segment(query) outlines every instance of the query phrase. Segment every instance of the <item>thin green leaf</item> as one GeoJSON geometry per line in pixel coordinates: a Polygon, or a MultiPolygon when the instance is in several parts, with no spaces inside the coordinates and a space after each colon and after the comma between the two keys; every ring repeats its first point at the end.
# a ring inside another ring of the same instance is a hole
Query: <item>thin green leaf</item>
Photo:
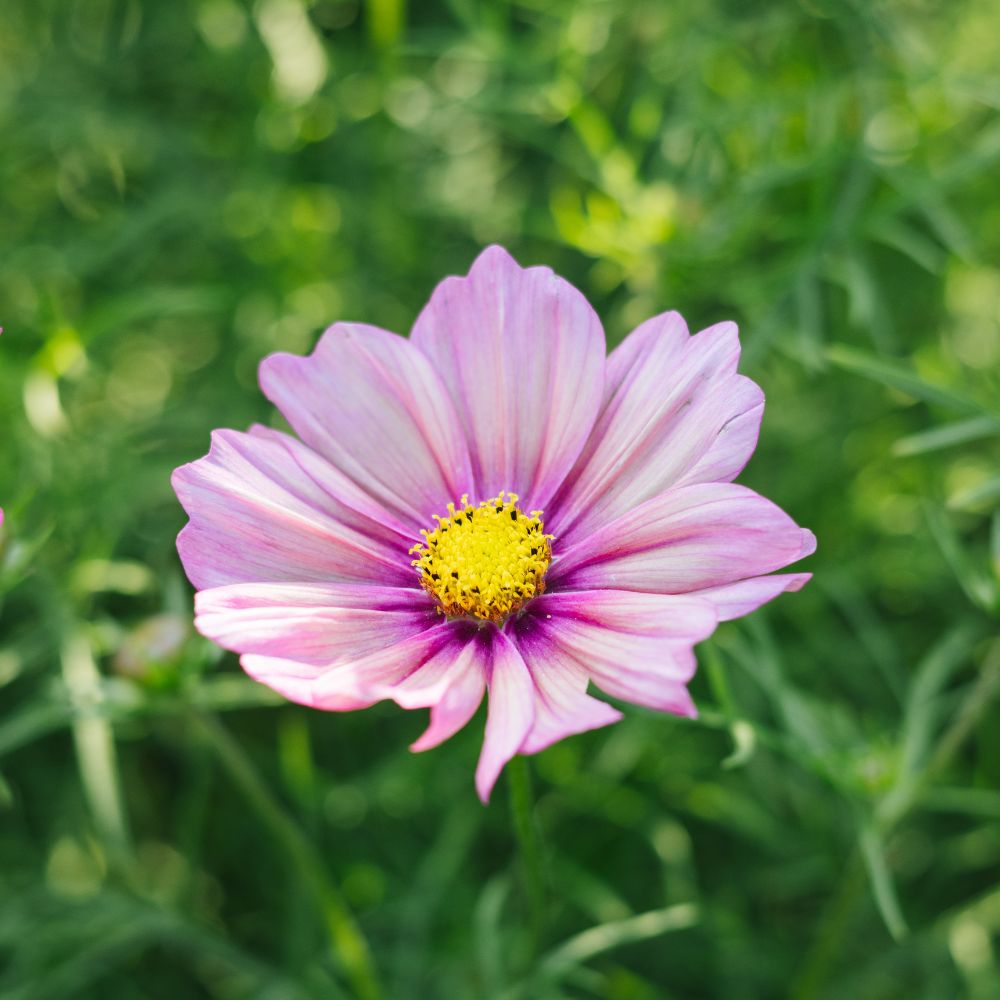
{"type": "Polygon", "coordinates": [[[862,857],[869,880],[876,906],[889,933],[896,942],[902,941],[909,933],[907,925],[902,913],[891,872],[885,856],[884,845],[874,826],[867,823],[860,832],[859,843],[862,857]]]}
{"type": "Polygon", "coordinates": [[[733,751],[722,760],[720,766],[726,769],[734,769],[747,763],[752,757],[757,746],[756,731],[751,723],[738,717],[738,709],[732,696],[721,655],[714,644],[707,642],[703,648],[703,656],[707,675],[713,692],[723,708],[733,744],[733,751]]]}
{"type": "Polygon", "coordinates": [[[997,599],[997,585],[973,561],[963,546],[951,521],[945,511],[929,503],[924,503],[923,509],[931,534],[961,587],[971,602],[982,609],[992,613],[997,599]]]}
{"type": "Polygon", "coordinates": [[[989,416],[980,416],[939,427],[902,438],[896,441],[891,450],[896,457],[909,457],[957,446],[987,437],[1000,436],[1000,420],[989,416]]]}
{"type": "Polygon", "coordinates": [[[903,721],[903,748],[900,766],[901,774],[914,775],[926,762],[932,738],[939,700],[957,668],[965,662],[980,634],[980,630],[968,624],[963,624],[950,631],[930,651],[919,664],[909,691],[903,721]]]}
{"type": "Polygon", "coordinates": [[[883,619],[870,597],[858,583],[851,573],[836,569],[826,573],[814,584],[823,588],[843,614],[853,635],[866,652],[873,666],[882,676],[888,688],[898,700],[902,701],[905,684],[905,670],[898,641],[893,633],[889,622],[883,619]]]}
{"type": "Polygon", "coordinates": [[[559,979],[572,969],[608,951],[626,945],[648,940],[670,932],[689,928],[697,924],[700,916],[697,907],[689,903],[684,903],[596,926],[571,938],[548,954],[540,963],[539,972],[543,978],[559,979]]]}
{"type": "Polygon", "coordinates": [[[879,819],[885,829],[891,827],[911,806],[928,763],[933,739],[940,720],[943,694],[955,672],[968,658],[974,645],[981,635],[981,630],[966,623],[953,628],[933,647],[917,666],[907,695],[902,722],[902,743],[896,783],[879,805],[879,819]]]}
{"type": "Polygon", "coordinates": [[[921,796],[920,804],[923,809],[944,812],[951,812],[969,816],[1000,820],[1000,797],[994,789],[957,787],[959,788],[937,788],[921,796]]]}
{"type": "Polygon", "coordinates": [[[570,858],[556,855],[553,861],[554,876],[569,901],[595,922],[605,922],[630,918],[633,912],[621,895],[621,888],[611,884],[601,877],[601,872],[576,863],[570,858]]]}
{"type": "Polygon", "coordinates": [[[1000,499],[1000,475],[986,480],[972,487],[963,490],[949,497],[947,503],[949,508],[957,510],[974,510],[994,503],[1000,499]]]}
{"type": "Polygon", "coordinates": [[[1000,579],[1000,511],[996,511],[991,519],[990,536],[990,559],[993,572],[994,578],[1000,579]]]}
{"type": "Polygon", "coordinates": [[[896,217],[878,221],[870,227],[869,235],[873,239],[897,250],[932,274],[940,274],[947,260],[947,256],[938,244],[928,238],[918,230],[896,217]]]}
{"type": "Polygon", "coordinates": [[[947,388],[928,381],[903,365],[881,359],[859,350],[841,345],[833,345],[825,350],[825,357],[834,365],[926,402],[959,412],[992,415],[978,401],[947,388]]]}
{"type": "Polygon", "coordinates": [[[45,702],[27,706],[0,723],[0,757],[9,753],[69,724],[73,717],[73,711],[67,702],[45,702]]]}

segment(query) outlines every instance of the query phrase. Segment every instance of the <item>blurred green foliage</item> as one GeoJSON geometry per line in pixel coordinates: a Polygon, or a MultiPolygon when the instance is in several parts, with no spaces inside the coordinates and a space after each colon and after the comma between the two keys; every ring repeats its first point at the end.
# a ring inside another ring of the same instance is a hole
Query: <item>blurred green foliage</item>
{"type": "Polygon", "coordinates": [[[7,0],[0,13],[0,427],[0,503],[8,512],[0,552],[0,997],[13,998],[569,998],[990,998],[1000,995],[1000,713],[1000,526],[1000,188],[1000,16],[993,0],[802,0],[798,2],[555,0],[418,2],[333,0],[7,0]],[[493,240],[572,279],[600,309],[612,344],[645,316],[678,307],[695,327],[734,317],[744,330],[744,368],[769,395],[761,448],[742,480],[776,500],[819,537],[814,582],[701,646],[696,724],[630,709],[621,725],[560,743],[532,761],[549,912],[537,944],[503,787],[484,811],[471,790],[480,724],[429,755],[406,754],[424,719],[387,707],[341,717],[281,704],[190,630],[190,595],[173,548],[183,518],[167,482],[171,468],[205,453],[210,429],[275,419],[255,385],[256,364],[271,350],[306,351],[327,322],[355,318],[405,332],[435,283],[493,240]]]}

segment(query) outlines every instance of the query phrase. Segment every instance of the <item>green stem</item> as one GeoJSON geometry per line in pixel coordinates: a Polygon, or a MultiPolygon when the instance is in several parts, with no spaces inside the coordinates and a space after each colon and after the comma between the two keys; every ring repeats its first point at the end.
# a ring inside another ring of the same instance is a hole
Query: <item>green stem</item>
{"type": "Polygon", "coordinates": [[[842,942],[850,927],[853,914],[865,886],[864,870],[860,860],[860,853],[855,851],[848,860],[837,890],[828,901],[813,937],[812,946],[808,949],[798,972],[791,983],[790,996],[793,1000],[811,1000],[820,994],[831,969],[841,954],[842,942]]]}
{"type": "Polygon", "coordinates": [[[928,776],[936,776],[945,770],[966,741],[974,732],[985,712],[991,708],[1000,691],[1000,640],[994,640],[988,648],[978,679],[955,715],[954,720],[940,738],[926,769],[928,776]]]}
{"type": "Polygon", "coordinates": [[[511,809],[515,833],[519,847],[531,914],[532,949],[537,950],[545,924],[545,909],[546,889],[540,837],[534,815],[534,806],[531,777],[527,759],[522,756],[515,756],[507,766],[511,809]]]}
{"type": "Polygon", "coordinates": [[[215,752],[223,767],[285,852],[315,904],[327,931],[331,948],[342,967],[358,1000],[381,1000],[382,995],[367,941],[312,844],[275,799],[245,754],[230,734],[214,717],[198,712],[192,712],[193,723],[215,752]]]}
{"type": "Polygon", "coordinates": [[[111,722],[100,711],[103,701],[101,678],[85,628],[81,625],[68,632],[64,639],[61,652],[62,676],[73,707],[72,727],[78,768],[83,791],[97,831],[112,859],[117,863],[127,866],[131,855],[130,838],[117,760],[114,729],[111,722]]]}

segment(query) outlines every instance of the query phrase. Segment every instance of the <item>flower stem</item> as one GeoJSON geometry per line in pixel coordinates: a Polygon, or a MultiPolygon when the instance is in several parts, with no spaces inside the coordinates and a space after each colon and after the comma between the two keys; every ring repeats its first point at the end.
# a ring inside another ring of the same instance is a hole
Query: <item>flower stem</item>
{"type": "Polygon", "coordinates": [[[527,759],[522,756],[515,756],[508,765],[508,784],[514,829],[518,843],[531,913],[531,923],[532,951],[537,950],[545,924],[545,911],[546,889],[540,837],[534,814],[534,805],[530,771],[527,759]]]}
{"type": "Polygon", "coordinates": [[[188,716],[195,729],[215,752],[221,765],[285,853],[313,900],[327,932],[331,949],[341,965],[357,1000],[381,1000],[382,995],[368,943],[313,845],[282,808],[239,745],[216,718],[193,710],[188,716]]]}

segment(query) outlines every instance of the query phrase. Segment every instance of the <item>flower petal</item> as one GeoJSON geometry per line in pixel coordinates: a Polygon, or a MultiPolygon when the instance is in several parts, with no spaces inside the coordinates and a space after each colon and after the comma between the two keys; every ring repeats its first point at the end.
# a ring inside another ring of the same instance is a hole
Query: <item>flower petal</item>
{"type": "Polygon", "coordinates": [[[489,695],[487,720],[484,741],[475,776],[477,792],[485,805],[503,767],[518,751],[532,728],[535,716],[535,695],[530,673],[521,656],[509,638],[499,631],[493,630],[488,639],[490,664],[487,676],[489,695]]]}
{"type": "Polygon", "coordinates": [[[696,598],[614,591],[548,594],[532,605],[531,622],[521,622],[518,642],[555,663],[575,663],[602,691],[628,701],[677,714],[692,714],[694,710],[685,686],[697,667],[690,647],[713,631],[717,618],[710,602],[696,598]]]}
{"type": "Polygon", "coordinates": [[[426,526],[431,515],[474,488],[468,451],[459,421],[446,389],[426,356],[403,337],[363,324],[339,323],[327,330],[309,357],[273,354],[260,365],[260,380],[263,391],[281,411],[303,441],[415,530],[426,526]]]}
{"type": "Polygon", "coordinates": [[[515,642],[530,672],[535,691],[535,716],[533,726],[519,749],[521,754],[534,754],[566,737],[612,724],[622,717],[619,710],[586,694],[589,677],[582,665],[564,653],[559,647],[529,628],[515,638],[515,642]]]}
{"type": "Polygon", "coordinates": [[[386,697],[389,689],[416,671],[447,647],[454,647],[455,633],[451,623],[443,622],[349,662],[343,661],[333,664],[311,664],[282,657],[256,654],[244,654],[239,661],[248,674],[294,701],[328,711],[346,711],[367,707],[386,697]]]}
{"type": "Polygon", "coordinates": [[[752,381],[736,374],[740,343],[733,323],[720,323],[691,337],[678,313],[668,313],[642,324],[609,356],[603,406],[587,445],[547,513],[546,526],[565,544],[572,544],[592,530],[683,481],[732,478],[740,471],[752,452],[763,407],[763,393],[752,381]]]}
{"type": "MultiPolygon", "coordinates": [[[[319,461],[303,445],[287,435],[259,429],[250,434],[227,430],[213,432],[209,455],[174,471],[172,485],[191,520],[178,537],[178,550],[189,579],[200,590],[231,583],[317,581],[357,582],[410,587],[414,578],[408,554],[409,540],[376,519],[378,507],[353,493],[341,476],[339,498],[332,487],[322,487],[306,473],[300,461],[319,461]]],[[[328,469],[331,478],[337,477],[336,470],[328,469]]]]}
{"type": "Polygon", "coordinates": [[[294,437],[279,431],[259,425],[252,425],[249,432],[252,437],[281,443],[291,455],[298,466],[304,481],[309,481],[348,510],[363,515],[369,520],[402,536],[408,540],[414,537],[412,525],[397,517],[362,487],[360,487],[318,453],[294,437]]]}
{"type": "MultiPolygon", "coordinates": [[[[608,695],[630,703],[680,716],[697,718],[697,709],[685,684],[662,676],[656,668],[660,665],[655,662],[644,663],[632,661],[628,670],[607,669],[595,674],[595,684],[608,695]]],[[[693,652],[687,648],[670,649],[668,658],[675,668],[680,669],[690,678],[695,673],[696,665],[693,652]]]]}
{"type": "Polygon", "coordinates": [[[344,584],[300,583],[296,584],[250,583],[224,586],[198,592],[195,599],[196,614],[195,625],[201,633],[227,649],[240,653],[252,653],[321,665],[350,662],[423,631],[439,621],[434,604],[423,590],[344,584]]]}
{"type": "Polygon", "coordinates": [[[798,591],[812,578],[812,573],[798,573],[755,577],[727,585],[696,591],[695,595],[711,601],[717,608],[720,621],[728,621],[750,613],[782,593],[798,591]]]}
{"type": "Polygon", "coordinates": [[[576,289],[544,267],[522,269],[505,250],[495,246],[483,250],[466,277],[451,277],[439,284],[415,324],[410,338],[429,357],[447,385],[468,436],[479,499],[487,499],[506,489],[518,492],[528,506],[543,508],[565,477],[586,441],[600,404],[606,349],[601,324],[588,302],[576,289]]]}
{"type": "Polygon", "coordinates": [[[698,595],[652,593],[611,589],[565,590],[545,594],[535,599],[529,608],[533,621],[543,617],[547,621],[571,622],[592,626],[597,629],[652,639],[696,643],[712,635],[718,620],[716,609],[710,601],[698,595]]]}
{"type": "Polygon", "coordinates": [[[400,706],[408,708],[429,706],[431,710],[430,724],[425,731],[411,746],[412,751],[423,751],[436,746],[453,736],[471,720],[482,701],[486,688],[486,671],[488,664],[480,644],[474,641],[467,641],[457,653],[453,649],[436,657],[436,662],[426,665],[398,686],[393,696],[400,706]]]}
{"type": "Polygon", "coordinates": [[[765,402],[763,391],[751,379],[733,375],[727,395],[726,408],[722,415],[724,420],[715,439],[698,462],[679,480],[679,484],[688,484],[732,481],[740,474],[753,454],[758,441],[765,402]]]}
{"type": "Polygon", "coordinates": [[[774,571],[811,553],[816,547],[812,533],[799,527],[777,506],[752,491],[734,484],[706,484],[681,487],[653,499],[595,532],[563,554],[550,571],[550,582],[566,589],[613,588],[667,594],[682,594],[731,583],[774,571]]]}
{"type": "MultiPolygon", "coordinates": [[[[313,693],[313,683],[323,669],[310,664],[274,657],[247,654],[240,658],[241,666],[250,677],[293,702],[311,707],[317,707],[313,693]]],[[[354,707],[366,707],[367,704],[360,699],[354,707]]]]}

